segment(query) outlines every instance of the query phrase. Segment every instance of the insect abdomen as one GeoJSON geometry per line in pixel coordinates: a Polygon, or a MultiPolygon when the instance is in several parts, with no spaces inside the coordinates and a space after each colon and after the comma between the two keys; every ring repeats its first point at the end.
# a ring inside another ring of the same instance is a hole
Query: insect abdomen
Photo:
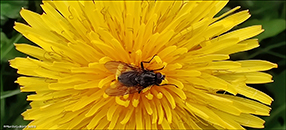
{"type": "Polygon", "coordinates": [[[129,72],[125,72],[121,74],[118,78],[118,81],[125,85],[125,86],[130,87],[134,86],[139,84],[136,78],[137,78],[139,74],[138,73],[137,71],[127,71],[129,72]]]}

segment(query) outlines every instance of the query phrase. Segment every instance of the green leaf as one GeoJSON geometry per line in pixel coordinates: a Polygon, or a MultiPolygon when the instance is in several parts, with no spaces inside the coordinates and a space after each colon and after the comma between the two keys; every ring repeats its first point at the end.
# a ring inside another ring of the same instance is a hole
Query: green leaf
{"type": "Polygon", "coordinates": [[[15,43],[17,43],[21,41],[26,41],[22,43],[31,43],[25,39],[22,35],[18,33],[17,35],[16,35],[12,38],[7,40],[7,39],[2,43],[1,41],[1,62],[8,62],[8,60],[12,59],[18,56],[26,56],[22,53],[21,53],[15,49],[14,44],[15,43]]]}
{"type": "Polygon", "coordinates": [[[0,37],[1,45],[1,49],[3,45],[8,43],[9,41],[10,40],[6,37],[5,33],[1,32],[1,39],[0,37]]]}
{"type": "Polygon", "coordinates": [[[286,3],[284,3],[283,6],[282,12],[280,17],[283,19],[285,19],[286,15],[286,3]]]}
{"type": "Polygon", "coordinates": [[[272,44],[267,46],[268,47],[262,48],[258,48],[256,52],[248,56],[248,60],[249,59],[256,57],[256,56],[264,53],[268,53],[268,54],[276,56],[281,58],[286,59],[286,56],[282,54],[271,51],[271,49],[278,48],[286,45],[286,43],[284,40],[283,42],[277,43],[272,44]]]}
{"type": "Polygon", "coordinates": [[[30,104],[26,101],[27,93],[20,93],[13,97],[14,100],[8,100],[8,98],[6,98],[6,100],[9,105],[6,105],[6,108],[5,119],[3,123],[5,124],[14,125],[25,125],[21,123],[19,124],[17,123],[20,123],[16,121],[19,117],[21,114],[23,112],[28,108],[26,107],[31,108],[28,105],[30,104]]]}
{"type": "Polygon", "coordinates": [[[245,1],[240,1],[238,5],[240,5],[243,7],[241,8],[249,9],[250,11],[250,15],[251,13],[253,18],[258,19],[268,20],[275,19],[279,18],[279,8],[285,3],[282,1],[268,1],[252,0],[249,0],[245,1]]]}
{"type": "Polygon", "coordinates": [[[31,121],[27,120],[24,120],[22,115],[20,114],[25,111],[27,111],[25,110],[32,108],[28,105],[27,101],[23,101],[23,102],[27,102],[22,104],[21,105],[21,109],[19,110],[18,108],[19,113],[17,114],[15,114],[15,118],[13,119],[15,119],[12,124],[12,121],[11,124],[18,125],[29,125],[27,124],[31,121]]]}
{"type": "Polygon", "coordinates": [[[274,75],[274,79],[273,77],[274,83],[268,84],[267,85],[268,90],[275,95],[273,95],[274,101],[272,107],[273,109],[271,110],[270,117],[266,117],[264,118],[266,122],[265,124],[265,128],[277,129],[284,128],[286,127],[285,120],[286,120],[285,116],[286,112],[285,95],[285,88],[286,70],[285,70],[278,75],[274,75]]]}
{"type": "Polygon", "coordinates": [[[5,100],[3,99],[1,99],[1,126],[3,126],[2,121],[5,120],[6,108],[5,110],[6,105],[5,104],[5,100]]]}
{"type": "Polygon", "coordinates": [[[285,70],[278,75],[274,75],[273,78],[274,82],[270,84],[267,84],[269,91],[275,94],[274,96],[275,96],[274,98],[279,100],[274,101],[275,104],[272,105],[280,105],[285,103],[285,87],[286,81],[285,83],[286,75],[286,70],[285,70]]]}
{"type": "Polygon", "coordinates": [[[1,99],[2,99],[16,95],[21,93],[21,92],[18,88],[17,90],[5,91],[1,93],[1,99]]]}
{"type": "Polygon", "coordinates": [[[284,103],[285,104],[281,104],[278,108],[274,109],[274,107],[270,114],[270,117],[266,118],[265,119],[266,123],[265,124],[265,128],[277,129],[282,128],[286,126],[285,122],[282,121],[285,121],[286,117],[285,119],[286,109],[286,104],[284,103]]]}
{"type": "Polygon", "coordinates": [[[238,27],[245,27],[253,25],[262,25],[262,27],[264,30],[265,31],[261,33],[261,34],[256,37],[257,39],[258,37],[259,41],[262,41],[264,39],[269,38],[275,36],[280,33],[284,31],[286,27],[285,26],[286,22],[285,19],[276,19],[268,20],[264,20],[252,19],[254,20],[249,20],[245,22],[245,23],[238,27]]]}
{"type": "Polygon", "coordinates": [[[267,84],[267,87],[270,92],[274,94],[273,96],[274,100],[273,104],[272,105],[272,109],[270,115],[270,117],[266,117],[264,118],[266,122],[265,124],[265,128],[278,129],[285,127],[286,124],[285,123],[286,118],[285,117],[286,112],[285,103],[285,82],[286,70],[285,70],[278,75],[274,75],[273,77],[274,82],[270,84],[267,84]]]}
{"type": "Polygon", "coordinates": [[[266,30],[261,34],[256,37],[260,40],[258,41],[262,41],[264,39],[275,36],[280,33],[284,31],[286,27],[285,28],[286,21],[283,19],[272,19],[274,20],[265,21],[261,21],[262,28],[266,30]]]}
{"type": "MultiPolygon", "coordinates": [[[[1,111],[1,126],[3,126],[3,123],[2,122],[5,118],[6,109],[4,108],[6,108],[5,99],[1,99],[1,103],[0,101],[1,105],[0,103],[1,107],[0,105],[1,111]]],[[[1,80],[1,84],[0,82],[1,86],[0,91],[2,92],[3,91],[4,85],[2,81],[1,80]]],[[[5,67],[1,67],[1,79],[3,75],[2,74],[3,70],[4,72],[4,68],[5,67]]],[[[0,65],[2,66],[2,64],[0,65]]]]}
{"type": "MultiPolygon", "coordinates": [[[[20,17],[19,12],[23,6],[25,8],[27,7],[28,1],[26,0],[16,0],[18,1],[10,0],[12,1],[5,0],[1,0],[1,22],[2,22],[8,19],[9,18],[15,19],[19,17],[20,17]]],[[[1,25],[3,24],[5,23],[1,23],[1,25]]]]}

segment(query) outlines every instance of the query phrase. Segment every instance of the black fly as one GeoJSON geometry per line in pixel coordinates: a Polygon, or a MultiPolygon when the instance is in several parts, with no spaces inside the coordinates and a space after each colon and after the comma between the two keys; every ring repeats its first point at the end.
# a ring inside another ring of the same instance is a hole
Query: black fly
{"type": "Polygon", "coordinates": [[[149,86],[156,85],[156,86],[171,85],[178,87],[177,86],[173,84],[164,84],[160,85],[163,80],[165,79],[165,75],[163,75],[159,72],[154,72],[164,69],[164,67],[158,69],[152,70],[145,69],[143,63],[150,63],[156,55],[155,55],[148,61],[142,61],[141,64],[141,68],[132,66],[123,62],[117,61],[110,61],[105,63],[105,67],[110,71],[114,73],[119,75],[118,78],[118,82],[115,81],[115,83],[105,90],[106,94],[112,96],[119,96],[128,94],[132,94],[136,92],[140,93],[143,89],[149,86]]]}

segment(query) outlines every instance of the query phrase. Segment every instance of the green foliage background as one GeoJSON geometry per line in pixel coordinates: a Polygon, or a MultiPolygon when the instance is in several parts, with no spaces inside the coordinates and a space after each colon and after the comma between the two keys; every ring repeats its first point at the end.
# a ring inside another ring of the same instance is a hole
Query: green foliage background
{"type": "MultiPolygon", "coordinates": [[[[285,68],[286,59],[285,24],[286,26],[285,19],[286,5],[284,1],[265,1],[245,0],[243,1],[230,1],[228,4],[220,13],[221,14],[237,6],[241,6],[240,10],[249,9],[251,14],[251,18],[242,24],[233,29],[237,29],[251,25],[262,25],[265,30],[263,33],[258,36],[260,43],[260,47],[246,52],[242,52],[231,55],[231,60],[260,59],[267,60],[278,64],[278,68],[267,71],[273,75],[274,83],[255,85],[250,85],[264,92],[271,96],[274,100],[270,117],[261,117],[266,121],[264,129],[286,129],[286,123],[285,113],[286,109],[285,102],[285,77],[286,73],[285,68]]],[[[30,93],[20,93],[18,84],[14,83],[18,76],[15,69],[10,67],[8,60],[18,57],[25,57],[28,56],[15,50],[14,43],[24,43],[33,44],[13,29],[15,20],[24,23],[26,22],[20,17],[19,12],[22,7],[26,8],[35,12],[42,13],[42,9],[40,7],[41,2],[39,1],[18,0],[8,1],[1,0],[1,79],[1,124],[0,129],[4,129],[2,125],[27,125],[30,121],[24,121],[21,115],[29,106],[29,102],[26,101],[26,96],[30,93]]],[[[248,128],[247,129],[252,130],[252,128],[248,128]]]]}

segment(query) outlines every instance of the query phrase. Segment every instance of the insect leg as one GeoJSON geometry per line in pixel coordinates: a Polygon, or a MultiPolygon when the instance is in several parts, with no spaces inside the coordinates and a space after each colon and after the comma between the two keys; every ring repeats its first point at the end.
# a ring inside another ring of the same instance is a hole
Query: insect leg
{"type": "Polygon", "coordinates": [[[156,71],[164,69],[165,66],[163,66],[164,67],[157,69],[151,71],[156,71]]]}
{"type": "Polygon", "coordinates": [[[171,85],[177,87],[177,88],[179,87],[174,84],[160,84],[162,85],[157,85],[160,86],[171,85]]]}
{"type": "MultiPolygon", "coordinates": [[[[145,70],[143,64],[144,63],[150,63],[153,59],[156,55],[157,57],[157,54],[156,54],[148,61],[141,61],[141,67],[144,71],[145,70]]],[[[163,68],[164,68],[164,67],[163,66],[163,68]]]]}

